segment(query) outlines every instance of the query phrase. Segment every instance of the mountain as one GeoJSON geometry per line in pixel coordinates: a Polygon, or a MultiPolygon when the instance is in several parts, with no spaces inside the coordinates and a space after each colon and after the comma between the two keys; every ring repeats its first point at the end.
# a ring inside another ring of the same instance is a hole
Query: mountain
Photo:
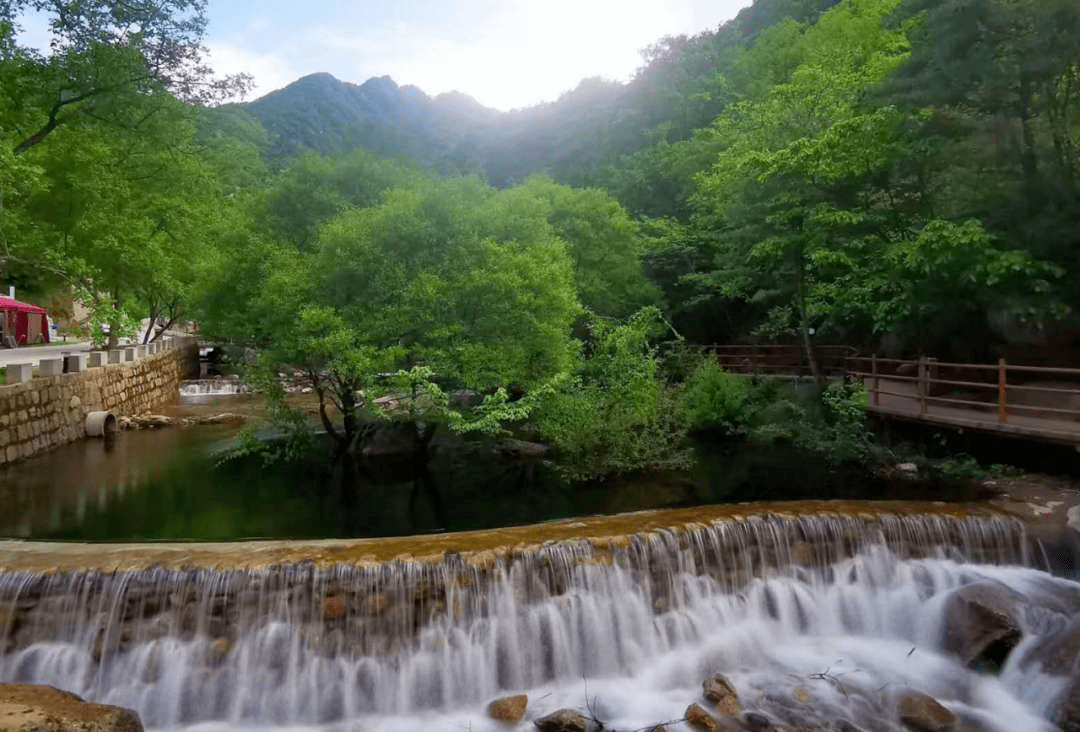
{"type": "Polygon", "coordinates": [[[786,18],[808,24],[839,0],[758,0],[720,28],[697,35],[663,38],[644,52],[646,62],[631,81],[624,84],[596,78],[587,79],[554,102],[505,113],[488,108],[458,91],[431,97],[415,86],[399,86],[389,76],[375,77],[359,85],[341,81],[327,73],[312,74],[250,103],[231,105],[261,123],[269,135],[268,158],[279,163],[305,150],[331,155],[358,150],[446,174],[478,174],[494,186],[507,186],[540,171],[568,185],[607,187],[633,211],[653,215],[677,215],[679,194],[665,191],[679,188],[668,181],[654,179],[652,157],[667,155],[665,146],[691,138],[695,130],[707,126],[733,98],[723,92],[724,79],[739,75],[738,57],[764,29],[786,18]]]}
{"type": "Polygon", "coordinates": [[[360,85],[340,81],[328,73],[317,73],[302,78],[282,89],[249,103],[236,105],[262,124],[270,135],[273,158],[285,158],[304,150],[333,155],[359,149],[368,150],[382,157],[413,163],[428,163],[454,159],[469,136],[494,124],[499,112],[484,107],[467,95],[456,93],[431,98],[415,86],[399,86],[388,76],[373,78],[360,85]]]}

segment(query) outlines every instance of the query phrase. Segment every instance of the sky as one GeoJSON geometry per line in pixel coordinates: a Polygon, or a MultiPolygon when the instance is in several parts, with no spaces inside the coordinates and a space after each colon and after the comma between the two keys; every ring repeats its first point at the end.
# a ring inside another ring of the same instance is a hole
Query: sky
{"type": "Polygon", "coordinates": [[[457,90],[494,109],[507,110],[554,100],[586,78],[597,76],[626,82],[642,64],[641,51],[664,36],[710,31],[736,15],[751,0],[306,0],[209,0],[206,42],[212,67],[220,74],[246,72],[254,76],[255,88],[248,102],[308,74],[327,71],[342,81],[360,84],[372,77],[389,75],[400,85],[415,85],[431,96],[457,90]]]}

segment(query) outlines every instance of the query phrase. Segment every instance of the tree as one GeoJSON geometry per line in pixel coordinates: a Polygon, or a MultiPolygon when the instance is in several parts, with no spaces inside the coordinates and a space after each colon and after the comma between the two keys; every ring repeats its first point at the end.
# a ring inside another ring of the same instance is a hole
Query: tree
{"type": "MultiPolygon", "coordinates": [[[[346,210],[320,229],[316,252],[300,255],[286,272],[271,272],[259,301],[276,305],[279,310],[263,353],[263,369],[272,382],[283,368],[299,374],[318,396],[320,420],[334,445],[334,459],[350,502],[356,489],[357,457],[374,424],[394,423],[408,432],[413,447],[415,475],[412,503],[423,493],[442,515],[441,500],[428,469],[430,443],[439,429],[448,426],[456,431],[494,431],[505,421],[523,419],[535,397],[572,368],[576,348],[569,329],[580,311],[565,245],[551,230],[542,201],[507,192],[497,193],[475,179],[432,180],[388,191],[379,205],[346,210]],[[524,399],[510,400],[510,388],[531,394],[524,399]]],[[[272,388],[280,403],[284,394],[272,388]]]]}
{"type": "Polygon", "coordinates": [[[474,179],[453,179],[389,191],[381,206],[347,211],[324,227],[315,258],[314,292],[365,333],[365,341],[380,348],[402,347],[404,367],[422,364],[468,388],[483,390],[514,383],[530,387],[567,368],[573,351],[568,329],[579,308],[565,245],[551,230],[543,203],[507,192],[497,193],[474,179]]]}
{"type": "Polygon", "coordinates": [[[4,121],[20,132],[13,151],[21,155],[42,142],[60,127],[77,121],[109,119],[111,110],[121,109],[140,96],[167,94],[190,103],[214,103],[247,91],[251,78],[245,75],[215,79],[203,60],[205,49],[199,44],[206,27],[205,0],[133,0],[126,2],[97,1],[72,3],[62,0],[5,0],[0,3],[0,28],[5,38],[0,66],[7,88],[16,92],[19,104],[15,118],[4,121]],[[19,13],[30,10],[47,15],[52,38],[50,52],[18,47],[14,41],[19,13]]]}
{"type": "Polygon", "coordinates": [[[641,259],[646,249],[646,240],[638,223],[607,193],[598,189],[576,189],[557,184],[547,178],[535,177],[511,192],[516,195],[539,200],[548,204],[547,220],[557,235],[567,243],[578,295],[583,305],[599,315],[614,317],[626,317],[643,306],[657,302],[658,293],[642,274],[641,259]]]}
{"type": "Polygon", "coordinates": [[[278,175],[265,193],[259,217],[269,235],[286,242],[301,250],[307,251],[315,248],[319,227],[350,208],[364,208],[376,205],[386,190],[421,179],[422,175],[399,164],[379,159],[369,152],[357,151],[334,157],[325,157],[312,154],[301,155],[278,175]]]}

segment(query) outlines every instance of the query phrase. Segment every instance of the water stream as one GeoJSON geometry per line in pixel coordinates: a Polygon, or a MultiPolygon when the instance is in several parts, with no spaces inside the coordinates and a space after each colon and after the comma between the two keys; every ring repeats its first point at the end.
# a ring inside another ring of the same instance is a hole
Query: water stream
{"type": "Polygon", "coordinates": [[[1001,518],[884,514],[738,517],[598,542],[583,538],[501,550],[447,551],[438,559],[325,564],[302,561],[260,569],[135,569],[110,573],[11,571],[0,574],[0,680],[53,684],[95,700],[135,708],[150,729],[303,729],[393,732],[422,728],[483,732],[507,728],[487,718],[484,705],[500,695],[526,691],[530,699],[523,730],[544,713],[569,706],[603,721],[606,730],[638,730],[681,718],[709,674],[722,673],[736,686],[742,705],[776,723],[826,729],[903,730],[897,710],[897,696],[908,689],[930,694],[974,728],[1004,732],[1054,730],[1048,720],[1068,679],[1048,674],[1036,651],[1080,609],[1080,584],[1036,570],[1021,523],[1001,518]],[[959,588],[978,583],[1006,589],[1021,599],[1023,638],[997,675],[980,675],[946,652],[942,641],[950,596],[959,588]]]}

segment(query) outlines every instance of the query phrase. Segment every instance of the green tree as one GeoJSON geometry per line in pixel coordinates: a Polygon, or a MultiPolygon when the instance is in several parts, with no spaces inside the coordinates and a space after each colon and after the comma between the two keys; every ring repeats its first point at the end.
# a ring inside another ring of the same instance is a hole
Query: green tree
{"type": "Polygon", "coordinates": [[[548,205],[547,219],[555,233],[567,243],[579,297],[583,305],[599,315],[614,317],[626,317],[644,305],[656,303],[658,293],[642,274],[641,259],[648,245],[639,225],[608,193],[598,189],[576,189],[557,184],[547,178],[535,177],[513,191],[514,195],[536,199],[548,205]]]}
{"type": "Polygon", "coordinates": [[[667,328],[657,308],[648,306],[622,322],[593,317],[589,321],[584,355],[572,376],[541,396],[529,421],[540,436],[555,447],[560,471],[574,481],[593,481],[620,474],[686,468],[690,463],[690,455],[685,445],[686,427],[679,413],[675,389],[665,382],[660,372],[658,353],[651,340],[667,328]]]}
{"type": "Polygon", "coordinates": [[[251,80],[245,75],[215,79],[203,60],[204,50],[200,44],[206,25],[205,0],[135,0],[123,3],[98,1],[71,3],[66,0],[6,0],[0,4],[0,31],[5,39],[1,46],[0,71],[8,91],[19,101],[14,115],[4,120],[5,127],[17,131],[14,151],[19,155],[41,143],[63,125],[90,120],[111,120],[113,112],[149,95],[171,95],[191,103],[216,102],[246,91],[251,80]],[[29,9],[47,16],[53,42],[49,53],[17,46],[14,39],[19,14],[29,9]]]}

